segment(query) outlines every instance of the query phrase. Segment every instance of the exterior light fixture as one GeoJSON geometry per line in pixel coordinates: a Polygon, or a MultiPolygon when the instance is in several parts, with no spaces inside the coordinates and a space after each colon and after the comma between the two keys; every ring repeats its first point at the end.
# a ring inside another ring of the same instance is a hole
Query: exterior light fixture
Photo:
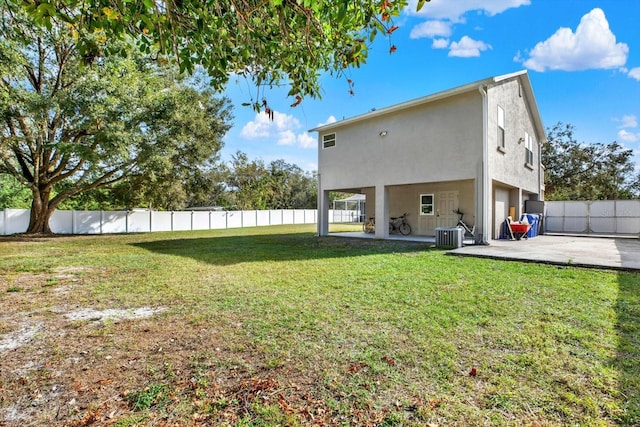
{"type": "Polygon", "coordinates": [[[380,130],[379,136],[382,137],[386,137],[388,133],[388,131],[386,130],[382,130],[381,132],[380,130]]]}

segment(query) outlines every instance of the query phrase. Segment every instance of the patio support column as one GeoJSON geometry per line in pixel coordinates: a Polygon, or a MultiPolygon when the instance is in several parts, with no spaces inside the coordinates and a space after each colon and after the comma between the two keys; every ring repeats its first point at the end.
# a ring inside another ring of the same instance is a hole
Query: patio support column
{"type": "Polygon", "coordinates": [[[519,221],[521,216],[524,212],[524,206],[523,193],[522,188],[518,188],[517,193],[517,199],[518,197],[517,203],[517,207],[516,212],[517,218],[514,218],[514,221],[519,221]]]}
{"type": "Polygon", "coordinates": [[[329,191],[323,190],[319,174],[318,177],[318,187],[319,191],[318,196],[318,219],[317,230],[319,236],[327,236],[329,233],[329,203],[330,205],[329,191]]]}
{"type": "Polygon", "coordinates": [[[488,239],[490,235],[490,214],[492,211],[489,206],[493,204],[493,194],[489,177],[488,131],[488,101],[487,96],[488,86],[480,85],[478,88],[482,98],[482,151],[483,155],[476,181],[476,190],[480,195],[479,199],[480,203],[476,205],[476,219],[477,227],[476,244],[489,245],[488,239]]]}
{"type": "Polygon", "coordinates": [[[386,239],[389,235],[389,214],[388,203],[389,189],[383,184],[378,184],[375,188],[375,239],[386,239]]]}

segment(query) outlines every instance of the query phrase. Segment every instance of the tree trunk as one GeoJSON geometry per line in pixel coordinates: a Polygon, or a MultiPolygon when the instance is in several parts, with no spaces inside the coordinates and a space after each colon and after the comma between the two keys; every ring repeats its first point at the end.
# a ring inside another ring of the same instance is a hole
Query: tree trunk
{"type": "Polygon", "coordinates": [[[26,234],[52,234],[49,224],[49,220],[52,214],[55,209],[49,205],[50,190],[46,190],[42,191],[33,191],[33,201],[31,207],[29,225],[26,234]]]}

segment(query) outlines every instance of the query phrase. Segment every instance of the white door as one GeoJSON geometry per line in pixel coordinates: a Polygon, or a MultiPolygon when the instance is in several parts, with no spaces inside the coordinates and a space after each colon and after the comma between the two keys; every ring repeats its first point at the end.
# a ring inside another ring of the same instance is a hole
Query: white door
{"type": "Polygon", "coordinates": [[[506,219],[508,214],[509,198],[509,191],[505,189],[497,188],[496,187],[494,197],[494,217],[493,238],[496,239],[500,238],[501,231],[503,224],[506,219]]]}
{"type": "Polygon", "coordinates": [[[451,227],[457,225],[458,216],[454,211],[458,206],[458,191],[437,192],[435,196],[436,200],[436,214],[437,218],[436,223],[436,227],[451,227]]]}

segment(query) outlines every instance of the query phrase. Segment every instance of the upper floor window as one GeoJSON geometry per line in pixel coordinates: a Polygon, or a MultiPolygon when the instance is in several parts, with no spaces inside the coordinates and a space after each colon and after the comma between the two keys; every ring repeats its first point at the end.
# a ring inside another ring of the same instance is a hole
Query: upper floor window
{"type": "Polygon", "coordinates": [[[533,164],[533,140],[532,136],[525,132],[525,165],[532,166],[533,164]]]}
{"type": "Polygon", "coordinates": [[[504,151],[505,147],[505,118],[504,111],[502,107],[498,106],[498,115],[497,119],[498,129],[497,128],[498,133],[497,135],[498,141],[498,148],[504,151]]]}
{"type": "Polygon", "coordinates": [[[330,133],[332,134],[327,134],[322,136],[323,142],[323,148],[328,148],[335,147],[336,143],[336,134],[334,133],[330,133]]]}
{"type": "Polygon", "coordinates": [[[434,194],[420,194],[420,215],[434,215],[434,194]]]}

